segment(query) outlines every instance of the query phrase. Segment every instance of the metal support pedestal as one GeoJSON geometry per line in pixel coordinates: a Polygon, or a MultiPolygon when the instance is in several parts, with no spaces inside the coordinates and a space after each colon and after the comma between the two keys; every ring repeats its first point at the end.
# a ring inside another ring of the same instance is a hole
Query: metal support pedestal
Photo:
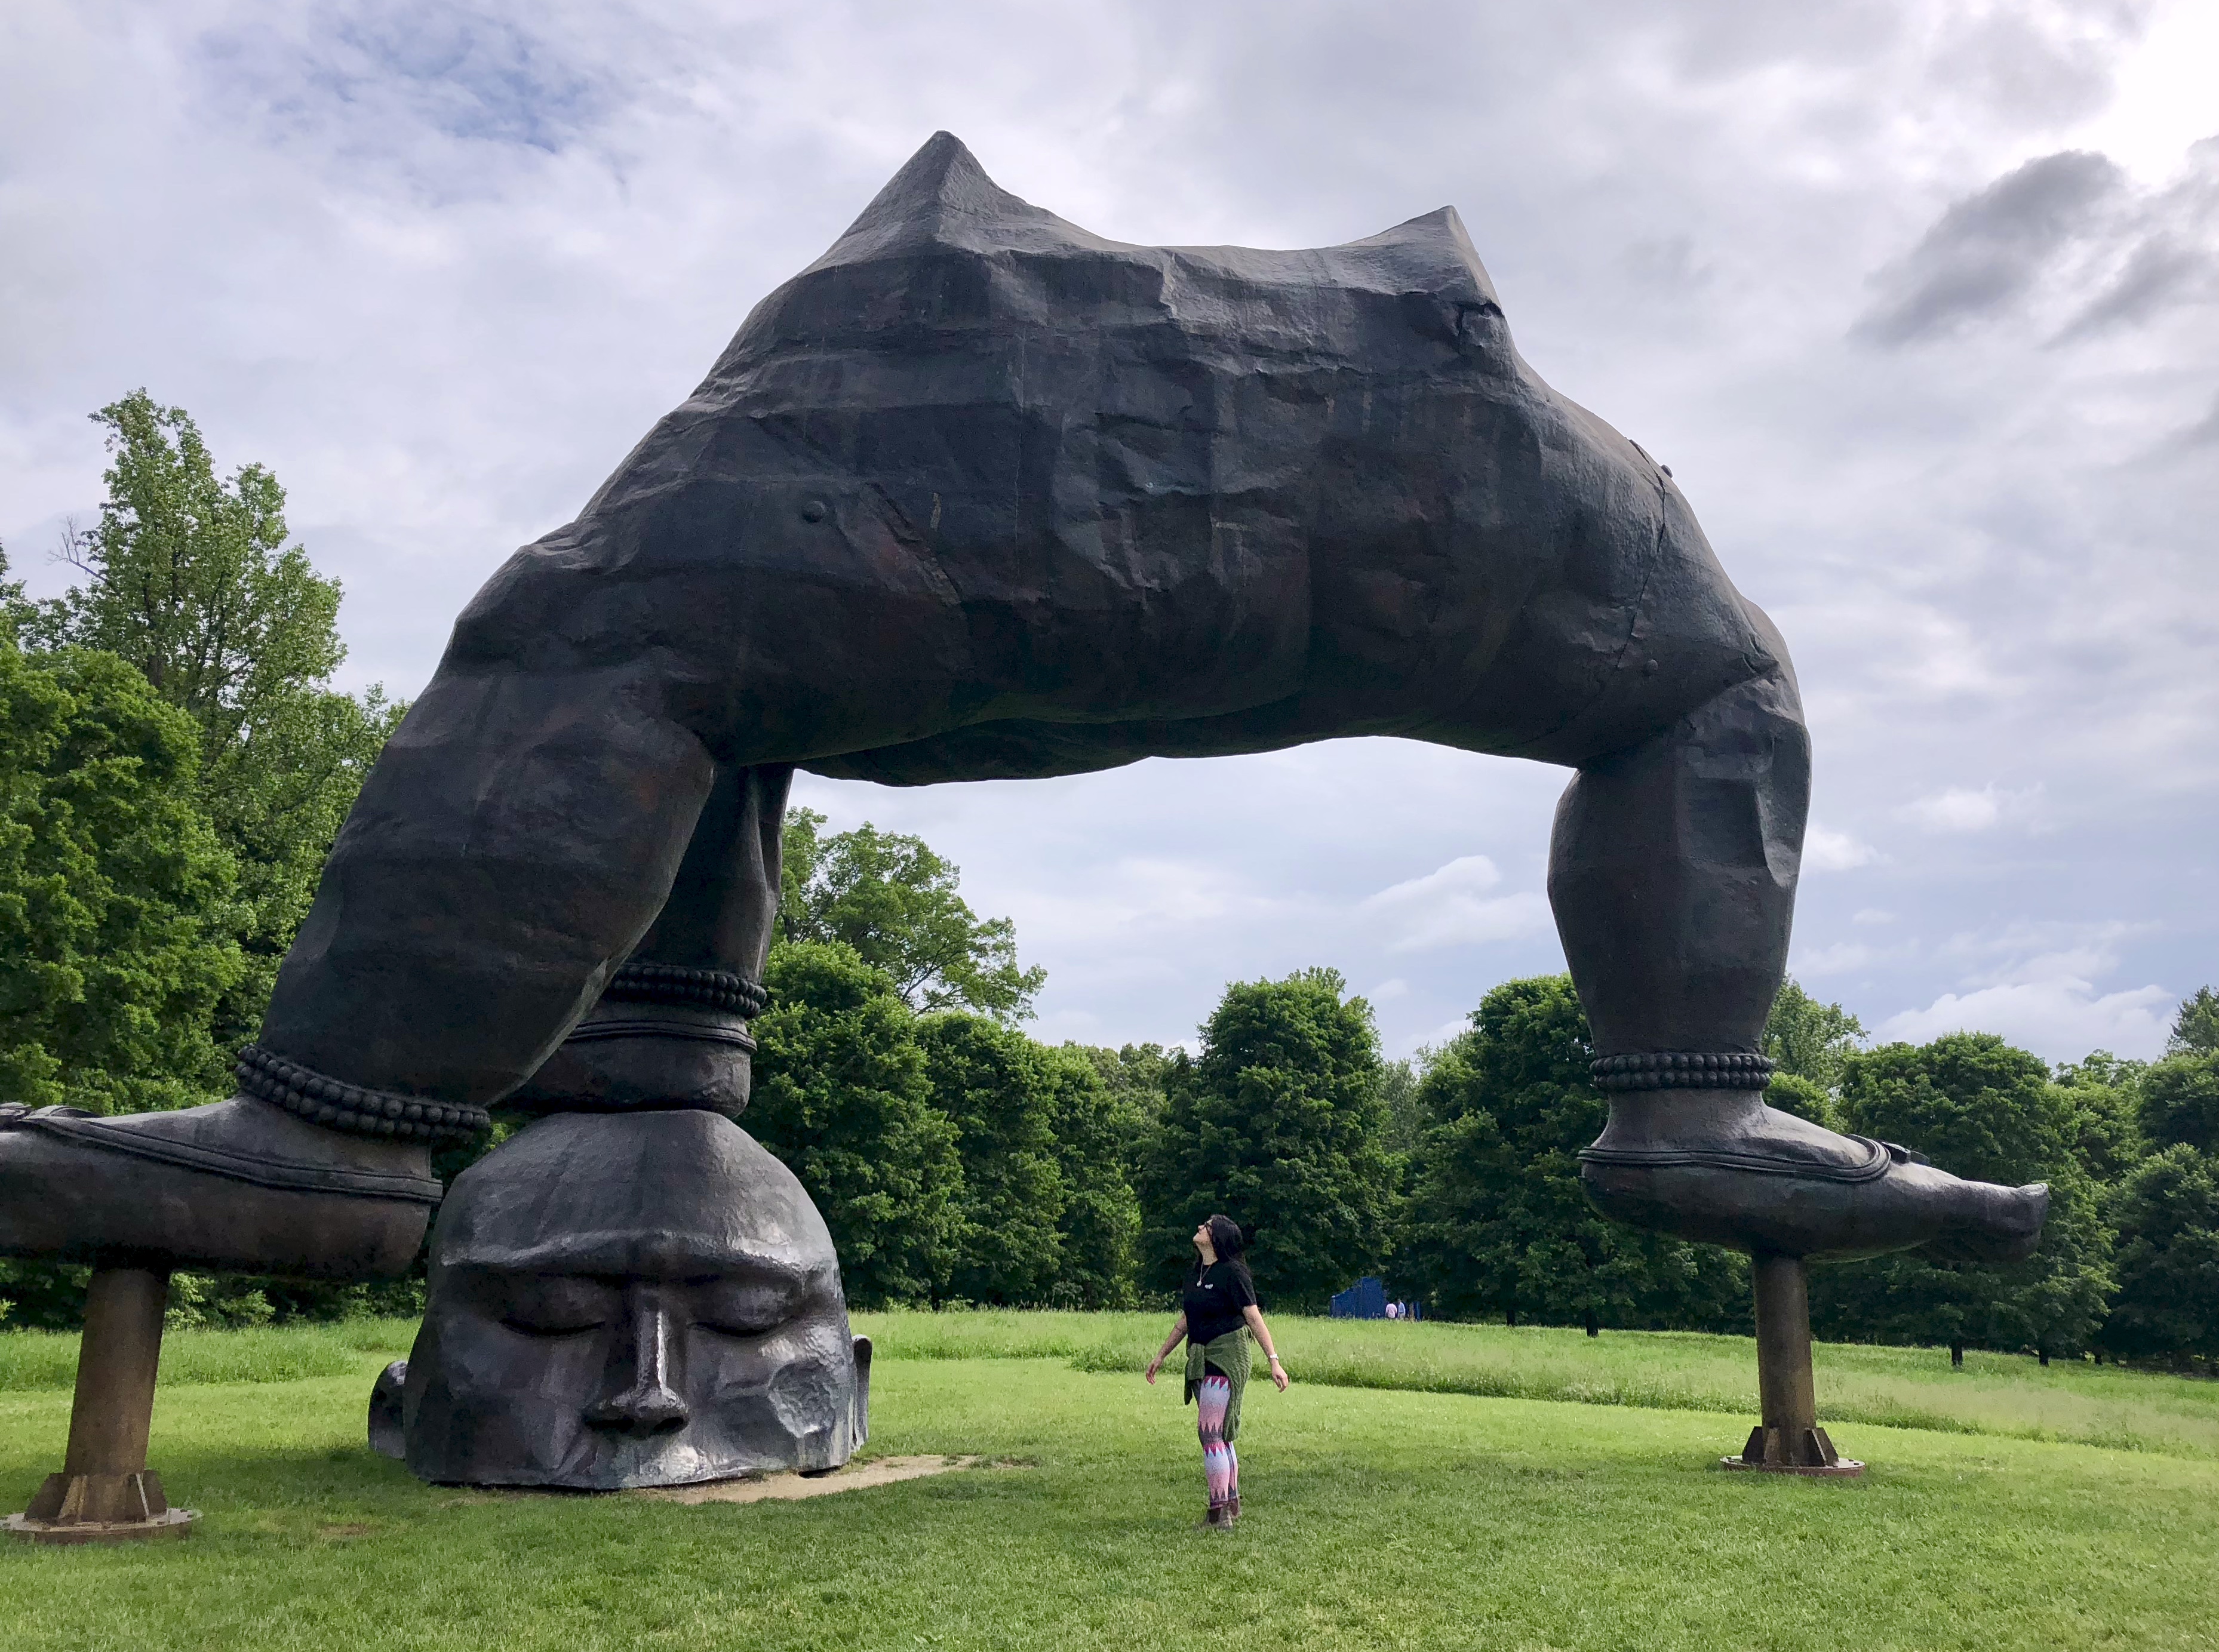
{"type": "Polygon", "coordinates": [[[168,1506],[158,1476],[146,1465],[169,1274],[135,1268],[100,1268],[90,1277],[65,1464],[61,1472],[49,1475],[25,1512],[0,1521],[0,1528],[20,1538],[47,1543],[107,1543],[186,1536],[195,1514],[168,1506]]]}
{"type": "Polygon", "coordinates": [[[1830,1477],[1852,1477],[1863,1474],[1864,1463],[1840,1457],[1816,1418],[1806,1269],[1801,1259],[1759,1254],[1753,1258],[1762,1424],[1752,1431],[1741,1455],[1721,1459],[1723,1467],[1830,1477]]]}

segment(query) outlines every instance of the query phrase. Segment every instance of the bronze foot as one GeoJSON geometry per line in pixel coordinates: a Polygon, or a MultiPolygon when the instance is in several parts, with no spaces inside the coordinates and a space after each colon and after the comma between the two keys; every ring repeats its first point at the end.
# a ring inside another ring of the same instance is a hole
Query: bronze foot
{"type": "Polygon", "coordinates": [[[2038,1244],[2050,1196],[2043,1183],[2013,1188],[1961,1179],[1934,1168],[1908,1149],[1862,1137],[1844,1136],[1768,1107],[1747,1088],[1650,1091],[1613,1097],[1611,1123],[1582,1155],[1582,1177],[1592,1201],[1607,1214],[1633,1225],[1744,1250],[1814,1260],[1848,1260],[1921,1246],[1942,1259],[2003,1263],[2024,1259],[2038,1244]]]}
{"type": "Polygon", "coordinates": [[[0,1254],[78,1261],[127,1258],[198,1270],[342,1278],[399,1276],[411,1264],[440,1193],[426,1141],[365,1137],[317,1126],[267,1102],[243,1097],[179,1111],[100,1117],[73,1109],[0,1106],[0,1254]]]}

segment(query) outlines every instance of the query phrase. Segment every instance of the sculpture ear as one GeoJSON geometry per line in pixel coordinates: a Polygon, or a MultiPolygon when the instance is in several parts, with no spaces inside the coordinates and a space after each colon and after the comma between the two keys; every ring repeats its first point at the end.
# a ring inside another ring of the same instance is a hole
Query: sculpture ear
{"type": "Polygon", "coordinates": [[[857,1335],[852,1340],[856,1379],[854,1402],[853,1445],[860,1445],[867,1440],[868,1430],[869,1382],[873,1346],[868,1337],[857,1335]]]}

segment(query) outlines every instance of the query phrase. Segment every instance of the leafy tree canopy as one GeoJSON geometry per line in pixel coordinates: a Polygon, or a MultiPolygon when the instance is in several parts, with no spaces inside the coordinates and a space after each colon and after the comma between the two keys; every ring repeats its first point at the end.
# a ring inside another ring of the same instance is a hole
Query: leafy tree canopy
{"type": "Polygon", "coordinates": [[[1797,1078],[1824,1091],[1832,1091],[1840,1085],[1843,1062],[1861,1046],[1866,1033],[1858,1019],[1837,1003],[1822,1003],[1810,996],[1792,977],[1784,980],[1771,1008],[1761,1040],[1762,1053],[1773,1060],[1781,1073],[1797,1078]]]}
{"type": "Polygon", "coordinates": [[[957,1127],[964,1179],[960,1255],[948,1287],[953,1295],[974,1301],[1091,1308],[1130,1306],[1140,1210],[1126,1169],[1132,1122],[1085,1050],[1041,1046],[1012,1028],[981,1017],[952,1013],[924,1018],[918,1029],[935,1105],[957,1127]]]}
{"type": "Polygon", "coordinates": [[[1052,1100],[1054,1139],[1063,1181],[1069,1195],[1063,1218],[1062,1269],[1049,1295],[1055,1306],[1089,1308],[1128,1307],[1134,1305],[1141,1214],[1133,1181],[1137,1141],[1154,1121],[1106,1082],[1091,1052],[1069,1045],[1038,1052],[1052,1100]]]}
{"type": "Polygon", "coordinates": [[[783,834],[784,880],[780,928],[790,941],[842,943],[887,977],[904,1002],[918,1013],[967,1009],[1010,1023],[1029,1018],[1033,999],[1045,982],[1045,970],[1018,968],[1013,924],[1008,918],[979,919],[958,892],[960,871],[918,838],[880,831],[871,824],[826,836],[824,816],[806,809],[789,810],[783,834]]]}
{"type": "Polygon", "coordinates": [[[161,699],[186,713],[197,730],[199,802],[234,860],[245,967],[212,1018],[218,1041],[232,1045],[253,1034],[281,960],[311,902],[324,858],[362,782],[402,711],[374,686],[358,700],[330,686],[346,651],[337,633],[339,582],[317,574],[301,545],[289,543],[283,488],[265,468],[250,463],[221,479],[196,423],[181,408],[158,407],[142,388],[92,415],[104,429],[110,461],[98,525],[69,537],[64,551],[84,579],[61,599],[10,605],[18,635],[28,649],[94,649],[114,655],[140,671],[161,699]]]}
{"type": "Polygon", "coordinates": [[[2219,1054],[2219,993],[2208,985],[2203,986],[2181,1004],[2170,1034],[2167,1046],[2168,1054],[2219,1054]]]}
{"type": "Polygon", "coordinates": [[[750,1133],[794,1171],[823,1213],[838,1250],[848,1299],[861,1307],[932,1300],[944,1294],[961,1233],[963,1182],[956,1127],[935,1109],[914,1018],[886,975],[841,942],[781,942],[772,947],[767,974],[773,1005],[752,1024],[759,1043],[747,1124],[750,1133]]]}
{"type": "Polygon", "coordinates": [[[934,1104],[954,1125],[963,1177],[957,1260],[949,1287],[954,1296],[1010,1306],[1035,1306],[1047,1302],[1060,1268],[1063,1238],[1060,1223],[1070,1198],[1059,1161],[1055,1133],[1057,1101],[1044,1051],[1014,1029],[976,1015],[945,1014],[926,1018],[917,1028],[934,1104]]]}
{"type": "Polygon", "coordinates": [[[2156,1146],[2189,1145],[2205,1153],[2219,1152],[2219,1053],[2172,1055],[2149,1066],[2140,1076],[2139,1119],[2143,1131],[2156,1146]]]}
{"type": "Polygon", "coordinates": [[[74,648],[31,657],[0,637],[0,1096],[36,1104],[67,1103],[103,1113],[191,1104],[227,1093],[226,1054],[209,1034],[213,1008],[241,976],[233,863],[197,804],[198,743],[190,721],[155,696],[143,677],[114,656],[74,648]]]}
{"type": "Polygon", "coordinates": [[[1189,1239],[1197,1223],[1215,1212],[1231,1216],[1250,1239],[1249,1261],[1261,1292],[1289,1307],[1319,1307],[1334,1291],[1386,1259],[1400,1168],[1386,1149],[1377,1036],[1368,1003],[1346,995],[1344,978],[1330,969],[1309,969],[1279,980],[1233,984],[1203,1028],[1200,1059],[1173,1061],[1165,1125],[1148,1158],[1142,1198],[1149,1223],[1143,1242],[1156,1285],[1171,1286],[1192,1255],[1189,1239]]]}
{"type": "Polygon", "coordinates": [[[2122,1236],[2116,1259],[2118,1292],[2101,1338],[2104,1346],[2129,1357],[2198,1356],[2219,1360],[2219,1173],[2210,1157],[2188,1145],[2176,1144],[2155,1154],[2136,1167],[2113,1193],[2109,1214],[2122,1236]]]}

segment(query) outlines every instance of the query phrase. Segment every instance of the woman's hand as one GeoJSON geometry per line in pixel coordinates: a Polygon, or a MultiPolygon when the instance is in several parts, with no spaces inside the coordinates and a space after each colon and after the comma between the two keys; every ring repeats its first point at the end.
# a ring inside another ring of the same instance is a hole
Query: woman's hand
{"type": "Polygon", "coordinates": [[[1274,1355],[1270,1361],[1270,1375],[1278,1391],[1284,1393],[1289,1386],[1290,1378],[1277,1357],[1274,1355]]]}
{"type": "Polygon", "coordinates": [[[1153,1385],[1163,1362],[1159,1357],[1150,1360],[1147,1367],[1144,1375],[1147,1384],[1153,1385]]]}

